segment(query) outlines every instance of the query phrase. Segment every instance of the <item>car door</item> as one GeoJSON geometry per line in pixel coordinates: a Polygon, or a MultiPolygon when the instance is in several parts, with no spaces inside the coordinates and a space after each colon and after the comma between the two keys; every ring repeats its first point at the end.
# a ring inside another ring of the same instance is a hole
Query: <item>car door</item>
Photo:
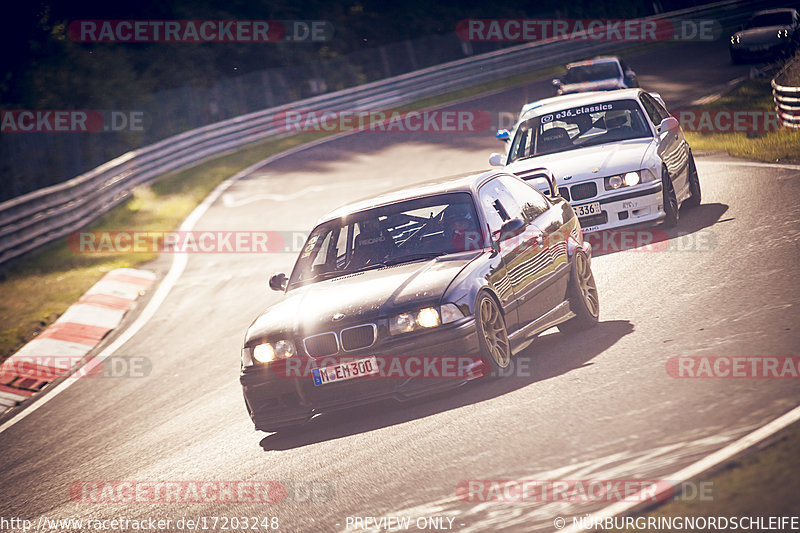
{"type": "Polygon", "coordinates": [[[523,326],[546,313],[549,309],[546,302],[536,296],[541,292],[544,274],[552,268],[552,259],[545,246],[543,232],[536,225],[531,217],[524,214],[522,205],[504,183],[512,177],[496,177],[482,186],[479,193],[482,208],[493,237],[498,240],[498,244],[504,265],[515,296],[515,307],[519,325],[523,326]],[[503,235],[500,230],[503,224],[517,218],[523,223],[517,231],[503,235]]]}
{"type": "Polygon", "coordinates": [[[688,145],[680,128],[662,132],[658,131],[658,127],[663,119],[671,115],[653,97],[646,93],[641,93],[641,102],[656,131],[657,153],[666,166],[673,184],[676,195],[679,200],[688,196],[688,145]]]}
{"type": "MultiPolygon", "coordinates": [[[[532,309],[532,314],[536,318],[558,306],[565,300],[570,267],[567,255],[567,240],[569,233],[565,225],[564,210],[557,206],[554,208],[550,201],[531,184],[512,177],[501,177],[503,182],[522,207],[523,216],[544,235],[537,259],[538,268],[533,271],[534,285],[530,299],[536,302],[532,309]]],[[[563,198],[557,201],[567,203],[563,198]]]]}

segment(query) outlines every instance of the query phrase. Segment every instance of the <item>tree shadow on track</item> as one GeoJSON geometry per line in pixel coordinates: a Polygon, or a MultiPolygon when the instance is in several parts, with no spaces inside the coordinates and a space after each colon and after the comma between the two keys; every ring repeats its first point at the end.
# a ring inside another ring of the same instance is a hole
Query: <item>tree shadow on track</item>
{"type": "Polygon", "coordinates": [[[668,229],[661,226],[613,230],[605,230],[585,234],[585,239],[592,244],[592,257],[598,257],[617,252],[631,251],[652,252],[677,251],[708,251],[717,243],[717,236],[714,230],[709,229],[718,223],[727,221],[732,219],[721,220],[730,206],[719,203],[708,203],[689,209],[681,208],[678,226],[668,229]]]}
{"type": "Polygon", "coordinates": [[[319,415],[304,425],[294,429],[271,434],[261,440],[260,444],[265,451],[288,450],[388,427],[496,398],[537,382],[557,377],[573,370],[592,365],[592,360],[634,330],[633,325],[627,320],[602,321],[587,335],[568,336],[560,333],[553,333],[541,336],[513,360],[514,370],[496,379],[479,379],[454,390],[406,402],[383,401],[356,408],[319,415]]]}

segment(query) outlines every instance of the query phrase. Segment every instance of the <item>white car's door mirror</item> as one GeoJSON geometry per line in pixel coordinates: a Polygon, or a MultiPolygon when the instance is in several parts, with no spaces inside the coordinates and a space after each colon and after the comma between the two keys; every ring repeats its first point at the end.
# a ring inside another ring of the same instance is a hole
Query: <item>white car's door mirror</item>
{"type": "Polygon", "coordinates": [[[679,126],[678,120],[670,116],[671,117],[664,118],[661,122],[658,128],[658,132],[661,133],[672,130],[677,129],[679,126]]]}
{"type": "Polygon", "coordinates": [[[498,153],[492,153],[489,158],[489,164],[493,166],[503,166],[503,155],[498,153]]]}

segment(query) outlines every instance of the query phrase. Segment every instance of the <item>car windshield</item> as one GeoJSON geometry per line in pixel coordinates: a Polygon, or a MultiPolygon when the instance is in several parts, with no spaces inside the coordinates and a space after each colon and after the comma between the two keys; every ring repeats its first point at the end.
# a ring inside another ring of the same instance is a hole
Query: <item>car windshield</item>
{"type": "Polygon", "coordinates": [[[792,24],[792,16],[790,12],[777,12],[775,13],[767,13],[755,16],[747,23],[746,28],[754,28],[776,26],[787,26],[792,24]]]}
{"type": "Polygon", "coordinates": [[[520,123],[516,130],[509,154],[509,163],[521,159],[571,150],[583,147],[652,136],[641,109],[635,100],[621,100],[574,107],[556,112],[530,118],[520,123]]]}
{"type": "Polygon", "coordinates": [[[621,72],[617,62],[605,62],[568,67],[564,80],[565,84],[570,84],[594,81],[621,77],[621,72]]]}
{"type": "Polygon", "coordinates": [[[297,286],[384,266],[422,260],[451,253],[482,248],[482,238],[471,195],[467,193],[449,193],[420,198],[379,207],[323,223],[313,230],[303,248],[292,273],[289,286],[297,286]]]}

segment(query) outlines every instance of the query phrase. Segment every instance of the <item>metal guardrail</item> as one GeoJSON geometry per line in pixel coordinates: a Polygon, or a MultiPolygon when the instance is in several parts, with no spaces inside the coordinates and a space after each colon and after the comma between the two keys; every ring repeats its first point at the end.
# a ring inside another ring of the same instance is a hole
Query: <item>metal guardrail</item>
{"type": "Polygon", "coordinates": [[[782,125],[791,128],[800,128],[800,87],[780,85],[776,82],[791,65],[800,65],[800,58],[796,58],[788,62],[771,81],[776,112],[782,125]]]}
{"type": "MultiPolygon", "coordinates": [[[[82,228],[127,198],[133,188],[169,172],[188,168],[210,158],[234,151],[246,145],[266,139],[287,136],[286,131],[276,127],[275,119],[282,112],[297,109],[307,112],[329,110],[369,110],[388,109],[421,99],[523,72],[530,69],[546,67],[631,46],[623,42],[586,42],[571,40],[548,40],[528,43],[416,71],[406,74],[256,112],[195,129],[127,153],[69,181],[32,192],[0,204],[0,264],[82,228]]],[[[711,17],[723,24],[739,18],[754,9],[753,4],[744,7],[736,0],[724,0],[713,4],[661,14],[649,18],[674,21],[692,17],[711,17]]]]}

